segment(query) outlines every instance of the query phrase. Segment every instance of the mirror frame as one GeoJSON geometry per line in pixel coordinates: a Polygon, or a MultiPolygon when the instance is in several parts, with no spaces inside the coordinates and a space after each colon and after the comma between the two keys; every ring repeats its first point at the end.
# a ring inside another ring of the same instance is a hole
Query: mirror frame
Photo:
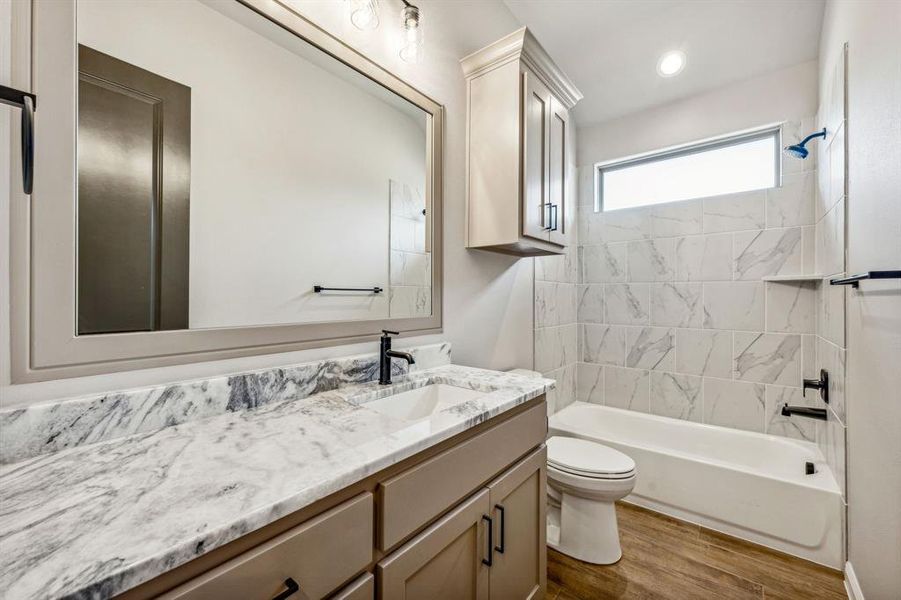
{"type": "MultiPolygon", "coordinates": [[[[30,197],[23,193],[19,177],[10,177],[11,376],[13,384],[40,381],[340,345],[376,340],[382,328],[418,336],[442,332],[443,235],[442,218],[444,111],[443,106],[277,0],[235,0],[427,112],[426,202],[432,218],[427,240],[432,252],[432,313],[430,317],[404,318],[90,335],[76,336],[77,82],[76,1],[34,0],[13,3],[13,85],[36,92],[34,191],[30,197]]],[[[18,118],[11,118],[11,173],[18,174],[21,168],[18,118]]]]}

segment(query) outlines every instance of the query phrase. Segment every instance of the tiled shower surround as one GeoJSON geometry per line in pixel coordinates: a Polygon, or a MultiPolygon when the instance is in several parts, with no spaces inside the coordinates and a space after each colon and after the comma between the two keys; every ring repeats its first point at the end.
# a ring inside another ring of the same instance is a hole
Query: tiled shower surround
{"type": "MultiPolygon", "coordinates": [[[[593,167],[582,167],[579,178],[578,251],[559,257],[536,259],[536,369],[559,382],[553,411],[577,400],[694,421],[812,441],[838,433],[802,417],[785,418],[779,413],[783,404],[823,406],[814,393],[802,394],[802,378],[816,378],[821,367],[829,368],[837,384],[843,387],[843,358],[816,333],[830,322],[818,281],[763,281],[768,276],[814,275],[836,244],[823,227],[817,196],[817,161],[813,154],[806,161],[784,158],[782,187],[602,213],[593,211],[593,167]]],[[[783,144],[794,143],[816,128],[814,116],[785,124],[783,144]]],[[[829,463],[838,463],[835,449],[829,463]]]]}
{"type": "Polygon", "coordinates": [[[819,407],[827,408],[827,421],[816,421],[817,441],[839,483],[844,497],[846,486],[846,426],[851,410],[846,401],[849,397],[845,383],[846,363],[845,314],[846,293],[855,293],[846,286],[830,286],[828,280],[845,274],[845,219],[848,196],[846,154],[847,123],[846,118],[846,48],[835,48],[832,60],[822,74],[818,129],[827,128],[827,138],[818,143],[816,150],[818,164],[815,208],[816,270],[823,278],[817,289],[817,369],[825,368],[830,374],[830,402],[828,406],[820,402],[819,407]]]}
{"type": "Polygon", "coordinates": [[[390,220],[390,265],[389,314],[391,318],[431,316],[431,256],[426,247],[426,232],[425,201],[423,195],[415,187],[390,179],[389,186],[390,220]]]}
{"type": "Polygon", "coordinates": [[[575,400],[577,368],[579,358],[576,296],[579,278],[578,246],[574,241],[567,249],[565,254],[558,256],[540,257],[535,259],[535,368],[546,377],[556,381],[557,387],[548,393],[548,412],[552,413],[563,408],[575,400]]]}

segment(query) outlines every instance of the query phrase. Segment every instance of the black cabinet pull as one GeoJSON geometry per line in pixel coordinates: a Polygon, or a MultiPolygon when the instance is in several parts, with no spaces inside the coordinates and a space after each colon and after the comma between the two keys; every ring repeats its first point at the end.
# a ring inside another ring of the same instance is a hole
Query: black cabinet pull
{"type": "Polygon", "coordinates": [[[494,545],[493,540],[493,522],[492,518],[486,515],[482,515],[482,521],[487,521],[488,537],[488,554],[487,552],[488,558],[483,558],[481,562],[489,567],[491,567],[493,563],[493,549],[494,545]]]}
{"type": "Polygon", "coordinates": [[[21,142],[23,189],[25,194],[31,194],[33,186],[34,150],[34,111],[36,107],[36,95],[0,85],[0,103],[21,108],[21,142]]]}
{"type": "Polygon", "coordinates": [[[500,529],[499,544],[493,548],[498,552],[502,554],[504,553],[505,543],[505,511],[503,506],[499,504],[496,504],[495,507],[500,513],[500,529]]]}
{"type": "Polygon", "coordinates": [[[552,221],[551,216],[551,212],[553,204],[548,202],[549,203],[542,203],[542,210],[543,214],[542,218],[546,225],[542,229],[545,231],[551,231],[552,227],[551,223],[552,221]]]}
{"type": "Polygon", "coordinates": [[[273,598],[273,600],[284,600],[288,598],[300,590],[298,583],[290,577],[284,581],[284,583],[286,590],[282,592],[273,598]]]}

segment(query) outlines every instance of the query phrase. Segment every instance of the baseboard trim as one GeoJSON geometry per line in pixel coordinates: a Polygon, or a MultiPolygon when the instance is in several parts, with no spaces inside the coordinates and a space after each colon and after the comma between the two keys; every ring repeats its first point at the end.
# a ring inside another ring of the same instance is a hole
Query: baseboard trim
{"type": "Polygon", "coordinates": [[[846,591],[850,600],[865,600],[852,565],[849,561],[845,563],[845,585],[846,591]]]}

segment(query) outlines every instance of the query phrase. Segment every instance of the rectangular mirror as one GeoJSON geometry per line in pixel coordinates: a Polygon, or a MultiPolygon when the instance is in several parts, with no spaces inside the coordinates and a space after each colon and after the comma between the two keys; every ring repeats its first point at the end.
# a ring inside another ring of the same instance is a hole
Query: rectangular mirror
{"type": "Polygon", "coordinates": [[[36,56],[36,87],[46,80],[38,121],[51,111],[62,110],[58,125],[47,124],[35,143],[39,158],[31,204],[31,233],[38,246],[58,229],[64,239],[31,252],[33,336],[25,379],[42,379],[58,366],[70,373],[99,372],[368,339],[383,328],[425,332],[440,330],[440,105],[306,21],[285,2],[221,0],[78,0],[65,9],[51,0],[35,0],[34,36],[66,33],[52,44],[58,57],[36,56]],[[69,124],[75,133],[65,152],[42,156],[42,148],[62,142],[69,124]],[[40,174],[73,165],[71,179],[40,174]],[[72,91],[49,79],[54,73],[73,82],[72,91]],[[66,293],[50,297],[41,293],[51,287],[66,293]]]}
{"type": "Polygon", "coordinates": [[[233,2],[191,0],[128,2],[76,0],[79,67],[78,114],[78,334],[227,327],[426,316],[431,312],[429,253],[426,249],[427,112],[245,7],[233,2]]]}

